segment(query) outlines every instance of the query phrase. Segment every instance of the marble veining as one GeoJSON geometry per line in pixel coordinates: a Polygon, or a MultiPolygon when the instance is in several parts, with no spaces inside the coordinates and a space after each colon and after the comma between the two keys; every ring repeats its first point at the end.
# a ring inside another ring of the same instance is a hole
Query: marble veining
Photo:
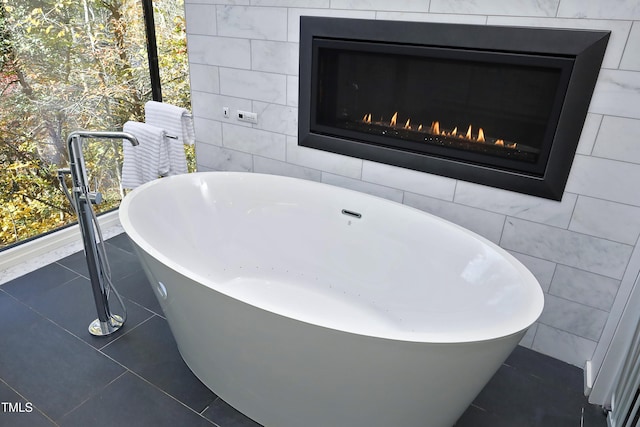
{"type": "Polygon", "coordinates": [[[621,279],[631,255],[633,247],[631,246],[583,234],[509,217],[506,222],[500,245],[505,248],[606,276],[617,279],[621,279]]]}
{"type": "Polygon", "coordinates": [[[430,1],[428,0],[396,0],[392,1],[384,0],[331,0],[331,7],[337,9],[357,9],[389,11],[399,11],[428,12],[430,1]]]}
{"type": "Polygon", "coordinates": [[[640,206],[640,193],[637,189],[637,184],[640,180],[640,165],[619,161],[589,156],[585,156],[578,154],[575,158],[565,191],[592,197],[635,206],[640,206]]]}
{"type": "Polygon", "coordinates": [[[584,338],[594,341],[598,340],[606,322],[608,315],[606,311],[593,308],[551,295],[545,295],[545,309],[539,321],[541,323],[567,331],[584,338]]]}
{"type": "Polygon", "coordinates": [[[562,265],[558,265],[555,271],[551,285],[549,289],[549,293],[562,298],[606,311],[610,311],[621,281],[585,271],[562,265]]]}
{"type": "Polygon", "coordinates": [[[286,136],[283,135],[231,124],[223,124],[223,139],[225,147],[241,151],[272,158],[285,161],[286,141],[286,136]]]}
{"type": "Polygon", "coordinates": [[[260,129],[291,136],[297,136],[297,108],[276,104],[253,101],[253,111],[259,114],[260,119],[254,127],[260,129]]]}
{"type": "Polygon", "coordinates": [[[403,198],[404,192],[397,189],[380,185],[374,184],[357,179],[354,179],[326,172],[322,172],[322,182],[329,184],[351,189],[376,196],[381,197],[401,203],[403,198]]]}
{"type": "Polygon", "coordinates": [[[607,116],[603,118],[600,130],[592,154],[595,156],[635,163],[640,163],[640,145],[637,141],[637,138],[640,133],[640,121],[621,117],[607,116]]]}
{"type": "Polygon", "coordinates": [[[270,174],[283,174],[283,170],[289,176],[302,179],[321,182],[322,178],[322,173],[318,170],[311,169],[284,162],[279,161],[259,156],[255,156],[254,159],[253,168],[254,172],[270,174]]]}
{"type": "Polygon", "coordinates": [[[455,190],[456,180],[436,175],[426,174],[419,172],[364,160],[363,165],[362,179],[366,181],[380,184],[402,189],[403,190],[428,196],[446,200],[453,200],[453,195],[455,190]]]}
{"type": "Polygon", "coordinates": [[[628,47],[625,51],[620,66],[621,69],[629,70],[640,71],[640,22],[636,21],[633,25],[627,44],[628,47]]]}
{"type": "Polygon", "coordinates": [[[268,8],[262,7],[232,6],[219,6],[217,9],[217,17],[218,35],[229,37],[243,37],[257,39],[287,41],[287,9],[272,7],[268,8]]]}
{"type": "Polygon", "coordinates": [[[561,0],[539,0],[534,2],[525,0],[459,0],[455,1],[445,0],[431,0],[430,12],[437,13],[476,14],[531,16],[545,16],[550,17],[555,16],[559,1],[561,0]]]}
{"type": "Polygon", "coordinates": [[[248,69],[251,63],[250,52],[250,44],[248,40],[243,39],[225,38],[214,36],[194,35],[188,36],[188,49],[189,61],[196,64],[213,65],[228,67],[248,69]]]}
{"type": "Polygon", "coordinates": [[[459,204],[481,208],[490,211],[559,227],[566,228],[570,222],[577,196],[573,194],[565,194],[560,202],[503,190],[472,183],[460,181],[456,187],[454,201],[459,204]]]}
{"type": "Polygon", "coordinates": [[[296,43],[267,41],[263,40],[252,40],[251,59],[252,69],[260,71],[292,75],[297,75],[298,71],[298,51],[299,47],[296,43]]]}
{"type": "Polygon", "coordinates": [[[607,1],[595,0],[561,0],[557,16],[577,18],[594,18],[617,19],[640,19],[640,4],[635,0],[611,0],[607,1]]]}
{"type": "Polygon", "coordinates": [[[636,107],[640,104],[640,77],[637,72],[617,70],[610,70],[604,69],[600,71],[600,76],[595,88],[590,108],[590,111],[607,115],[640,119],[640,109],[636,107]]]}
{"type": "Polygon", "coordinates": [[[279,74],[227,68],[220,68],[220,86],[222,94],[235,97],[251,99],[267,102],[271,102],[284,105],[286,104],[286,76],[279,74]]]}
{"type": "Polygon", "coordinates": [[[544,292],[548,292],[555,274],[557,264],[553,262],[532,256],[513,251],[509,252],[519,260],[532,272],[539,282],[544,292]]]}
{"type": "Polygon", "coordinates": [[[535,337],[531,348],[580,367],[583,367],[585,360],[591,359],[596,347],[597,342],[576,335],[558,328],[539,323],[537,328],[535,337]]]}
{"type": "Polygon", "coordinates": [[[637,241],[640,234],[640,207],[632,206],[584,196],[580,196],[577,203],[569,228],[570,230],[627,244],[634,245],[637,241]]]}
{"type": "Polygon", "coordinates": [[[245,172],[253,170],[253,156],[244,152],[228,149],[207,144],[199,144],[196,148],[196,156],[203,159],[198,168],[199,171],[213,171],[217,170],[224,171],[234,171],[245,172]]]}
{"type": "Polygon", "coordinates": [[[343,176],[350,178],[360,179],[362,175],[362,160],[338,154],[322,151],[315,150],[307,147],[302,147],[297,144],[297,137],[287,137],[287,161],[292,164],[320,170],[343,176]]]}
{"type": "Polygon", "coordinates": [[[484,210],[470,207],[463,207],[454,203],[445,201],[408,192],[405,192],[404,203],[443,218],[468,229],[496,243],[500,242],[505,216],[484,210]]]}

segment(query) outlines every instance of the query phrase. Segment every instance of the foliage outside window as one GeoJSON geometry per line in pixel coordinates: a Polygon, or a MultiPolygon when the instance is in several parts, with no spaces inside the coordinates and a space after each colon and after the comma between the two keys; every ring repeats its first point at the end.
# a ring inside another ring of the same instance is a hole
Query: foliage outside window
{"type": "MultiPolygon", "coordinates": [[[[151,99],[151,92],[141,0],[0,0],[0,183],[0,249],[75,221],[75,213],[61,191],[57,178],[57,170],[68,165],[66,136],[76,129],[99,130],[120,130],[127,120],[144,121],[144,103],[151,99]]],[[[189,108],[188,66],[187,59],[183,0],[160,0],[153,3],[164,101],[189,108]]],[[[93,188],[102,192],[105,201],[96,208],[101,212],[117,207],[123,195],[120,185],[122,158],[121,141],[87,141],[85,148],[85,158],[93,188]]],[[[187,153],[193,171],[193,151],[187,153]]]]}

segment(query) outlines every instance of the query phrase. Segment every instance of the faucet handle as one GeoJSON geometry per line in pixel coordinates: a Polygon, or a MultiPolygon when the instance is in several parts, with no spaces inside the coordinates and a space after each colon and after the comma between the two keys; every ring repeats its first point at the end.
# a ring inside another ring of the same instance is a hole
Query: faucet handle
{"type": "Polygon", "coordinates": [[[80,199],[83,200],[87,200],[88,197],[88,199],[90,203],[96,205],[100,204],[103,200],[102,195],[100,192],[95,191],[91,191],[87,193],[86,192],[86,196],[84,193],[80,195],[80,199]]]}

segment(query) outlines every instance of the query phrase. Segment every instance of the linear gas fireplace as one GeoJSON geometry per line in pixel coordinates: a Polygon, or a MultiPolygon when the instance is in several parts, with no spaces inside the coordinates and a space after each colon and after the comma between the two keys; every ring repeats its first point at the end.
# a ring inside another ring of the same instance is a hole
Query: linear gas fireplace
{"type": "Polygon", "coordinates": [[[610,32],[508,27],[301,17],[300,46],[299,144],[305,146],[553,199],[561,200],[610,32]]]}

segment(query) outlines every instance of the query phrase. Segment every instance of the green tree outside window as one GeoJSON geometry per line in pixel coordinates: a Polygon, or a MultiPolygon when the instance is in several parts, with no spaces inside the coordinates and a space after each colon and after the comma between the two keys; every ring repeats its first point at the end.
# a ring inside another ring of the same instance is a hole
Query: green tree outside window
{"type": "MultiPolygon", "coordinates": [[[[75,129],[100,130],[120,130],[127,120],[144,121],[144,103],[151,99],[151,93],[142,7],[139,0],[0,0],[0,181],[0,249],[76,221],[75,214],[61,191],[57,178],[57,170],[67,166],[66,136],[75,129]]],[[[164,102],[190,108],[183,0],[161,0],[153,3],[164,102]]],[[[103,193],[105,201],[98,208],[101,212],[117,207],[123,196],[120,186],[122,151],[120,141],[87,142],[85,154],[91,182],[103,193]]],[[[189,146],[188,155],[190,170],[194,169],[193,148],[189,146]]]]}

